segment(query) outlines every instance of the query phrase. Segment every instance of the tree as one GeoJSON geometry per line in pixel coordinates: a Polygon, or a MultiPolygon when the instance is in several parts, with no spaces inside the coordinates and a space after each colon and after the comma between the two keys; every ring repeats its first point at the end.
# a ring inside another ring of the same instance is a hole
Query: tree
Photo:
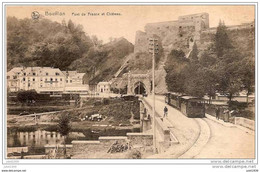
{"type": "Polygon", "coordinates": [[[239,74],[241,77],[241,81],[243,85],[243,90],[244,88],[247,92],[247,104],[248,102],[248,97],[253,91],[254,93],[254,87],[253,89],[255,82],[255,64],[254,59],[251,58],[253,57],[247,57],[240,61],[239,74]]]}
{"type": "Polygon", "coordinates": [[[194,42],[193,48],[191,52],[190,57],[191,61],[196,63],[197,61],[198,63],[198,48],[196,42],[194,42]]]}
{"type": "Polygon", "coordinates": [[[241,66],[240,67],[240,62],[242,57],[237,51],[233,50],[228,50],[230,51],[226,51],[221,60],[220,59],[216,65],[216,71],[218,78],[218,90],[225,94],[227,94],[230,101],[231,101],[234,94],[239,93],[240,90],[241,92],[242,84],[241,76],[239,73],[241,66]]]}
{"type": "Polygon", "coordinates": [[[199,64],[203,67],[208,68],[210,68],[215,65],[217,61],[216,56],[215,54],[209,51],[204,51],[201,56],[199,60],[199,64]]]}
{"type": "Polygon", "coordinates": [[[62,114],[59,116],[58,129],[59,133],[64,137],[64,159],[66,156],[66,139],[71,129],[70,121],[70,117],[69,114],[62,114]]]}
{"type": "Polygon", "coordinates": [[[181,93],[184,93],[184,86],[185,76],[185,72],[183,69],[188,65],[189,61],[190,60],[185,57],[185,53],[181,50],[172,50],[170,54],[168,55],[167,60],[165,64],[166,78],[166,83],[169,91],[181,93]]]}
{"type": "Polygon", "coordinates": [[[202,97],[205,95],[204,80],[204,74],[202,70],[199,70],[199,64],[195,63],[189,63],[183,70],[182,72],[185,74],[185,77],[181,78],[184,80],[184,92],[187,94],[192,95],[190,96],[202,97]]]}
{"type": "Polygon", "coordinates": [[[14,17],[8,17],[7,20],[7,58],[8,70],[14,67],[19,66],[43,66],[56,67],[62,70],[66,70],[70,65],[74,61],[83,57],[93,45],[92,41],[88,35],[84,31],[83,26],[74,24],[70,19],[67,25],[65,21],[61,23],[53,22],[47,19],[41,19],[36,22],[30,19],[23,19],[19,20],[14,17]]]}
{"type": "Polygon", "coordinates": [[[231,42],[228,36],[227,32],[227,28],[224,23],[224,20],[222,23],[220,19],[219,25],[218,25],[215,37],[214,44],[215,47],[215,51],[217,55],[217,57],[222,57],[224,55],[224,51],[228,49],[232,48],[231,42]]]}
{"type": "Polygon", "coordinates": [[[91,36],[91,39],[93,43],[94,47],[100,47],[102,45],[103,41],[98,39],[96,35],[92,35],[94,36],[91,36]]]}
{"type": "Polygon", "coordinates": [[[26,91],[22,90],[18,92],[17,95],[17,100],[23,104],[25,103],[30,104],[34,101],[36,101],[38,96],[38,93],[34,90],[28,90],[26,91]]]}
{"type": "Polygon", "coordinates": [[[209,98],[209,103],[211,103],[211,100],[213,96],[214,98],[216,93],[217,87],[217,75],[215,70],[211,68],[203,68],[201,69],[203,73],[203,82],[204,84],[205,94],[207,94],[209,98]]]}

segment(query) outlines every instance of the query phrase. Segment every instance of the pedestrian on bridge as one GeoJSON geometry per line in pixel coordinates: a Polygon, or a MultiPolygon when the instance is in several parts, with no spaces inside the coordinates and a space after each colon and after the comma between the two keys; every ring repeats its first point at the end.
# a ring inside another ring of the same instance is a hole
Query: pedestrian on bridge
{"type": "Polygon", "coordinates": [[[164,110],[164,117],[167,117],[168,111],[168,109],[165,105],[164,110]]]}
{"type": "Polygon", "coordinates": [[[216,109],[216,119],[219,120],[220,110],[218,106],[216,109]]]}

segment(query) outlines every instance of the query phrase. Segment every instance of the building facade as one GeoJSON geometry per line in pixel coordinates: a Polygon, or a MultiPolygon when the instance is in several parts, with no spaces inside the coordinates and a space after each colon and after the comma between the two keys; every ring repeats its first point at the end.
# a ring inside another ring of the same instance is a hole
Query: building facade
{"type": "Polygon", "coordinates": [[[65,89],[64,91],[67,92],[71,92],[69,93],[76,92],[85,92],[89,91],[89,85],[84,83],[84,80],[83,80],[85,73],[79,73],[76,71],[62,71],[66,78],[65,89]]]}
{"type": "Polygon", "coordinates": [[[97,85],[97,92],[102,93],[110,93],[110,88],[111,90],[110,86],[111,88],[111,83],[109,82],[99,82],[97,85]]]}
{"type": "Polygon", "coordinates": [[[81,73],[77,73],[76,71],[68,71],[69,75],[64,74],[61,70],[57,68],[45,67],[15,67],[7,73],[7,87],[10,92],[15,92],[21,90],[35,90],[39,93],[61,93],[66,92],[66,89],[77,91],[79,89],[76,87],[85,87],[84,91],[87,91],[87,85],[83,85],[83,76],[85,76],[81,73]]]}

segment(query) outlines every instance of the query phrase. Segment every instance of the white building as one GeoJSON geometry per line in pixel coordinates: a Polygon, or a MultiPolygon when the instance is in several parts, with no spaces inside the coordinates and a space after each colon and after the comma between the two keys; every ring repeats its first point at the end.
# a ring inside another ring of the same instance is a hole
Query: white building
{"type": "Polygon", "coordinates": [[[110,93],[110,89],[111,83],[109,82],[99,82],[97,85],[97,92],[102,93],[110,93]]]}
{"type": "Polygon", "coordinates": [[[19,77],[21,72],[23,68],[21,67],[17,67],[15,68],[14,68],[10,71],[7,73],[7,86],[8,90],[12,92],[16,92],[16,91],[20,90],[20,86],[19,77]]]}
{"type": "Polygon", "coordinates": [[[7,74],[7,82],[8,90],[12,92],[18,91],[21,90],[35,90],[39,93],[62,93],[66,91],[67,88],[71,91],[78,91],[79,87],[84,87],[83,91],[87,91],[88,86],[87,85],[83,85],[83,76],[85,76],[81,73],[77,73],[76,71],[69,71],[67,72],[72,74],[70,75],[65,75],[61,70],[57,68],[45,67],[29,67],[25,68],[21,67],[17,67],[10,70],[7,74]]]}
{"type": "Polygon", "coordinates": [[[84,80],[83,80],[85,73],[78,73],[75,71],[62,71],[63,73],[66,77],[65,92],[88,92],[89,90],[89,85],[84,83],[84,80]]]}

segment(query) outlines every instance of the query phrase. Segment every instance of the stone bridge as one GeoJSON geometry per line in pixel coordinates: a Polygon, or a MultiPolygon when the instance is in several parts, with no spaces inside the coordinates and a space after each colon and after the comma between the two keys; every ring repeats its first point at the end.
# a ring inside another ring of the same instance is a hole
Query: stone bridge
{"type": "Polygon", "coordinates": [[[151,78],[149,74],[131,74],[129,71],[128,76],[128,85],[127,94],[145,94],[143,93],[150,94],[151,92],[151,78]]]}
{"type": "MultiPolygon", "coordinates": [[[[155,112],[155,121],[154,119],[155,125],[154,123],[155,129],[155,137],[156,143],[155,147],[156,147],[158,153],[160,153],[165,152],[167,148],[168,148],[173,144],[178,144],[179,142],[175,136],[172,130],[173,127],[171,123],[166,119],[161,118],[157,112],[155,112]]],[[[151,106],[145,99],[141,98],[140,103],[140,117],[142,129],[142,132],[145,133],[149,132],[149,133],[153,132],[152,129],[152,117],[152,108],[151,106]]]]}

